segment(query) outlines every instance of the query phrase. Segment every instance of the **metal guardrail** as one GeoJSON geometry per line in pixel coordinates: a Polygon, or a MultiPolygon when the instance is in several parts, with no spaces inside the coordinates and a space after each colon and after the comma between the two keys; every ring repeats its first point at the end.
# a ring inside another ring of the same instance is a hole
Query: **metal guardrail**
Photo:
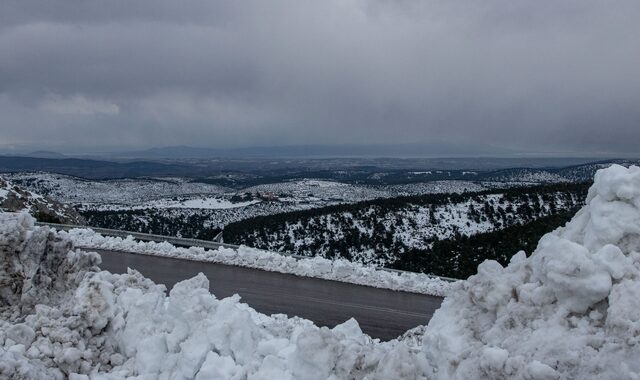
{"type": "MultiPolygon", "coordinates": [[[[219,242],[188,238],[182,238],[162,235],[150,234],[129,231],[117,230],[96,227],[66,224],[62,224],[41,222],[36,222],[36,225],[42,226],[46,226],[67,231],[73,229],[90,229],[103,235],[125,238],[130,236],[137,240],[152,242],[167,242],[176,246],[185,247],[200,247],[208,249],[217,249],[221,247],[236,249],[241,247],[238,245],[228,244],[219,242]]],[[[426,274],[428,277],[440,279],[444,281],[451,282],[459,281],[461,279],[426,274]]],[[[310,257],[281,252],[273,252],[281,255],[291,257],[297,259],[307,259],[310,257]]],[[[415,273],[400,270],[382,267],[376,268],[380,270],[402,274],[403,273],[415,273]]],[[[221,237],[222,231],[216,238],[221,237]]]]}
{"type": "MultiPolygon", "coordinates": [[[[200,247],[208,249],[217,249],[221,247],[236,249],[241,247],[238,245],[228,244],[220,242],[189,238],[182,238],[163,235],[151,234],[129,231],[108,229],[104,228],[78,225],[50,223],[42,222],[36,222],[36,225],[51,227],[67,231],[73,229],[90,229],[103,235],[124,238],[130,236],[137,240],[151,242],[167,242],[175,246],[184,247],[200,247]]],[[[274,252],[281,255],[292,257],[298,259],[303,259],[309,257],[283,252],[274,252]]]]}
{"type": "Polygon", "coordinates": [[[196,246],[211,249],[216,249],[220,247],[232,248],[237,249],[239,246],[219,242],[188,238],[183,238],[152,234],[142,233],[130,231],[116,230],[96,227],[76,225],[36,222],[37,225],[53,227],[64,230],[78,229],[87,228],[104,235],[119,237],[124,238],[131,236],[135,239],[143,241],[162,242],[167,242],[177,246],[186,247],[196,246]]]}

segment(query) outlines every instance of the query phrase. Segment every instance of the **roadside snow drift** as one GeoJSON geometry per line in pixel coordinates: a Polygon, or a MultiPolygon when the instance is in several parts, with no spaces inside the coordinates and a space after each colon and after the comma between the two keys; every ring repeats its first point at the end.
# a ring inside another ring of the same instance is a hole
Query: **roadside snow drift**
{"type": "Polygon", "coordinates": [[[423,343],[426,358],[439,369],[435,377],[441,379],[507,378],[530,379],[639,379],[640,370],[640,167],[625,168],[617,165],[597,172],[594,184],[588,194],[586,205],[567,225],[543,237],[534,253],[528,259],[522,251],[515,255],[505,269],[492,260],[479,265],[478,274],[463,283],[446,299],[429,324],[423,343]]]}
{"type": "Polygon", "coordinates": [[[91,229],[80,228],[60,232],[61,236],[67,236],[78,246],[91,249],[100,249],[167,257],[245,267],[306,277],[310,277],[387,289],[439,296],[445,296],[453,284],[438,277],[420,273],[386,270],[371,265],[367,265],[342,259],[331,260],[320,257],[298,258],[288,255],[248,247],[208,249],[197,247],[184,248],[175,246],[167,242],[145,242],[136,240],[131,236],[124,238],[100,235],[91,229]]]}
{"type": "Polygon", "coordinates": [[[178,284],[169,292],[133,271],[121,276],[98,271],[99,255],[73,250],[68,235],[33,226],[33,219],[25,214],[0,214],[0,378],[33,379],[118,379],[132,377],[139,379],[552,379],[640,379],[640,168],[615,166],[598,172],[585,206],[567,226],[545,236],[530,258],[519,252],[505,269],[491,260],[480,265],[477,275],[457,284],[426,328],[414,330],[423,336],[421,348],[409,343],[409,339],[381,343],[363,334],[354,319],[331,329],[315,327],[310,321],[282,316],[265,316],[240,303],[237,296],[218,301],[208,290],[208,280],[201,275],[178,284]]]}

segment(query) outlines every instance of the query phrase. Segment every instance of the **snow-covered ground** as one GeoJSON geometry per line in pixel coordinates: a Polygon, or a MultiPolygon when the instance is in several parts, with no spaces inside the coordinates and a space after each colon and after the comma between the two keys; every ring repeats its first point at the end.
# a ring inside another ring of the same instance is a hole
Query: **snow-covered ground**
{"type": "MultiPolygon", "coordinates": [[[[80,211],[116,212],[124,218],[139,220],[144,224],[154,224],[159,214],[167,220],[181,221],[196,215],[208,227],[221,228],[230,223],[253,217],[321,207],[343,203],[350,203],[380,198],[433,193],[460,193],[470,191],[479,191],[502,186],[495,183],[480,184],[468,181],[439,181],[400,185],[355,185],[326,180],[307,179],[255,186],[236,190],[215,185],[193,182],[185,178],[150,178],[99,180],[89,180],[60,174],[41,172],[5,173],[2,175],[29,191],[45,195],[59,202],[76,206],[80,211]],[[234,195],[243,196],[249,192],[254,199],[239,202],[231,200],[234,195]],[[264,201],[257,197],[257,193],[273,195],[277,200],[264,201]],[[127,215],[133,211],[137,212],[134,217],[127,215]]],[[[100,224],[101,219],[90,215],[91,222],[103,227],[113,227],[100,224]]]]}
{"type": "Polygon", "coordinates": [[[403,340],[380,342],[363,335],[354,319],[332,329],[317,327],[305,319],[260,315],[235,297],[219,300],[208,291],[208,281],[201,275],[178,284],[169,292],[134,271],[121,275],[98,271],[99,255],[71,249],[70,239],[47,228],[35,228],[26,214],[1,214],[0,219],[0,321],[0,377],[39,379],[120,379],[131,377],[138,379],[558,379],[640,379],[640,168],[615,166],[599,172],[587,198],[587,205],[563,228],[546,235],[529,258],[519,252],[506,268],[490,260],[480,265],[478,274],[457,284],[426,328],[415,329],[403,340]]]}
{"type": "Polygon", "coordinates": [[[176,208],[199,209],[226,209],[246,207],[260,202],[259,200],[255,200],[243,202],[231,202],[226,199],[207,197],[202,197],[204,198],[189,199],[178,201],[169,201],[165,200],[161,201],[150,202],[149,207],[152,208],[176,208]]]}
{"type": "Polygon", "coordinates": [[[176,197],[155,200],[133,204],[112,204],[114,203],[100,204],[95,203],[89,204],[83,204],[80,210],[111,211],[144,210],[150,209],[157,210],[171,209],[180,210],[193,210],[190,212],[198,212],[195,210],[225,210],[243,208],[260,203],[260,200],[255,200],[240,202],[233,202],[221,196],[205,196],[195,196],[188,198],[177,199],[176,197]]]}
{"type": "MultiPolygon", "coordinates": [[[[257,193],[272,193],[282,203],[278,209],[289,211],[319,207],[340,203],[349,203],[380,198],[433,193],[458,193],[472,191],[480,191],[501,186],[497,183],[482,184],[468,181],[438,181],[399,185],[356,185],[327,180],[306,179],[259,185],[237,190],[209,184],[194,182],[184,178],[150,178],[103,180],[90,180],[58,174],[42,172],[5,173],[3,176],[25,188],[50,197],[60,202],[79,205],[86,210],[137,210],[149,208],[214,209],[242,208],[257,204],[258,200],[247,202],[230,202],[229,200],[234,194],[257,193]]],[[[259,210],[261,204],[248,209],[247,217],[266,214],[259,210]]]]}
{"type": "Polygon", "coordinates": [[[24,173],[7,173],[2,175],[13,182],[25,188],[50,197],[60,202],[72,204],[95,204],[134,205],[152,200],[163,199],[170,199],[174,197],[181,197],[198,196],[204,194],[213,195],[223,194],[230,189],[214,185],[194,182],[181,178],[150,178],[107,180],[102,181],[90,180],[58,174],[42,172],[26,172],[24,173]]]}
{"type": "Polygon", "coordinates": [[[49,220],[54,220],[58,222],[85,225],[84,219],[80,216],[76,210],[69,206],[55,201],[32,191],[20,187],[0,177],[0,211],[14,211],[26,210],[32,214],[41,217],[45,217],[49,220]]]}

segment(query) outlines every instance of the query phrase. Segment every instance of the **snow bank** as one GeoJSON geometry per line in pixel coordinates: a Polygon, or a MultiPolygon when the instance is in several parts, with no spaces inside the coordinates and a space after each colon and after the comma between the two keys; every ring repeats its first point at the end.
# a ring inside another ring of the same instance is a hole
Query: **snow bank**
{"type": "Polygon", "coordinates": [[[505,269],[492,260],[480,264],[477,275],[456,285],[428,326],[407,332],[407,339],[381,343],[363,334],[353,319],[331,329],[319,328],[304,319],[261,315],[232,297],[220,301],[208,292],[208,281],[202,274],[176,285],[169,293],[134,271],[121,275],[97,271],[98,255],[70,250],[68,235],[33,227],[33,219],[24,214],[0,214],[0,374],[0,378],[59,379],[120,379],[130,377],[138,379],[550,379],[640,379],[640,167],[614,167],[598,172],[585,206],[567,226],[545,236],[530,258],[519,252],[505,269]],[[422,346],[415,344],[421,336],[422,346]]]}
{"type": "Polygon", "coordinates": [[[439,278],[420,273],[389,271],[341,259],[337,260],[331,260],[318,257],[297,259],[293,257],[271,252],[245,247],[234,249],[222,247],[214,250],[210,250],[199,247],[181,248],[165,242],[161,243],[136,241],[132,237],[126,238],[103,236],[90,229],[73,229],[68,232],[60,231],[61,235],[67,236],[78,246],[96,249],[112,250],[168,257],[173,257],[198,261],[218,263],[259,269],[270,271],[351,283],[400,291],[405,291],[440,296],[446,295],[452,284],[439,278]]]}
{"type": "Polygon", "coordinates": [[[514,378],[525,379],[640,379],[640,167],[614,166],[596,173],[595,183],[589,192],[586,206],[565,226],[543,237],[534,253],[528,259],[522,252],[515,255],[506,269],[493,261],[483,262],[478,269],[478,274],[463,283],[446,299],[429,324],[422,344],[429,362],[438,364],[434,377],[440,379],[514,378]]]}
{"type": "Polygon", "coordinates": [[[332,329],[320,328],[305,320],[277,315],[270,317],[259,314],[240,302],[237,296],[219,300],[208,291],[209,283],[203,274],[176,284],[167,296],[164,286],[156,285],[135,271],[120,275],[98,271],[99,255],[71,250],[68,238],[45,227],[34,228],[33,219],[26,214],[0,214],[0,253],[3,264],[0,273],[0,378],[31,379],[122,379],[134,376],[138,379],[360,379],[415,378],[428,370],[428,363],[420,350],[399,341],[380,343],[363,334],[355,320],[350,320],[332,329]]]}

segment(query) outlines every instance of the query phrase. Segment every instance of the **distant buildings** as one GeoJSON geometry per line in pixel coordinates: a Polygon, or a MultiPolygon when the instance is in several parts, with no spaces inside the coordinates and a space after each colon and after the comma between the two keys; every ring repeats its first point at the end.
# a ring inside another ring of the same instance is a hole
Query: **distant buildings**
{"type": "Polygon", "coordinates": [[[276,194],[272,192],[257,192],[257,197],[262,200],[265,201],[277,201],[279,200],[276,194]]]}

